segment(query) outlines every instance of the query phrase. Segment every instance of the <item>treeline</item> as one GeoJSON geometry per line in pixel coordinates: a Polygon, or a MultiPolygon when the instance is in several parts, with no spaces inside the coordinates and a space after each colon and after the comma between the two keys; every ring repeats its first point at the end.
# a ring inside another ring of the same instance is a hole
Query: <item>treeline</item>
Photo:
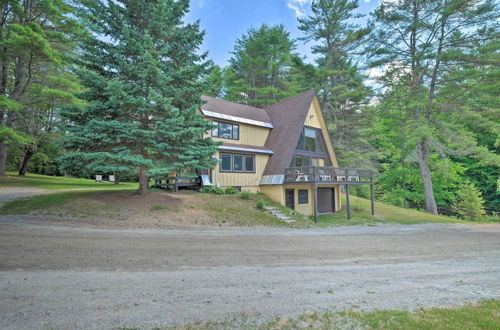
{"type": "MultiPolygon", "coordinates": [[[[125,179],[139,176],[143,193],[147,176],[187,167],[196,168],[210,166],[215,144],[209,139],[199,139],[202,132],[210,127],[196,114],[202,93],[262,108],[311,88],[317,92],[341,166],[369,167],[378,171],[377,198],[389,204],[476,219],[500,211],[500,177],[499,52],[498,3],[488,0],[419,0],[383,1],[364,26],[355,23],[360,19],[357,0],[313,0],[309,15],[299,18],[297,24],[303,35],[299,40],[293,40],[284,25],[253,27],[236,40],[229,64],[225,67],[215,66],[199,49],[203,36],[198,23],[187,24],[182,20],[189,7],[188,0],[128,1],[122,0],[48,1],[0,1],[0,174],[7,169],[55,175],[91,176],[96,173],[112,173],[125,179]],[[311,46],[315,61],[309,64],[297,50],[298,42],[311,46]]],[[[362,196],[368,193],[359,187],[357,193],[362,196]]]]}

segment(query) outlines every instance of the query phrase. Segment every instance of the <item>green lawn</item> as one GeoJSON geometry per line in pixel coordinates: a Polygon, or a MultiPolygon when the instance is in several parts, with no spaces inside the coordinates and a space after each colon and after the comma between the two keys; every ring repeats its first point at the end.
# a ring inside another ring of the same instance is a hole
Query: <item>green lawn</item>
{"type": "Polygon", "coordinates": [[[343,196],[342,211],[332,214],[318,216],[318,226],[325,226],[358,225],[362,224],[367,225],[381,223],[416,224],[426,222],[451,223],[485,223],[485,221],[468,221],[457,219],[452,217],[430,214],[425,212],[412,209],[407,209],[381,203],[375,201],[375,216],[370,216],[370,201],[359,197],[351,196],[350,200],[351,208],[351,219],[347,221],[345,198],[343,196]]]}
{"type": "Polygon", "coordinates": [[[119,190],[128,189],[138,189],[138,183],[121,183],[117,185],[107,182],[98,183],[94,180],[75,178],[49,176],[34,174],[27,174],[24,176],[19,176],[12,172],[8,172],[6,176],[0,176],[0,187],[4,186],[17,187],[31,187],[52,190],[65,190],[70,189],[74,190],[79,189],[85,189],[110,190],[115,189],[119,190]]]}
{"type": "Polygon", "coordinates": [[[261,324],[252,320],[231,320],[219,322],[205,322],[179,327],[175,329],[231,329],[236,327],[250,329],[373,329],[413,330],[422,329],[443,330],[466,329],[470,330],[481,329],[500,329],[500,302],[495,300],[488,300],[475,305],[471,305],[455,308],[426,308],[414,312],[393,310],[384,310],[369,312],[343,312],[337,313],[329,312],[322,314],[308,312],[296,318],[290,319],[282,318],[261,324]]]}

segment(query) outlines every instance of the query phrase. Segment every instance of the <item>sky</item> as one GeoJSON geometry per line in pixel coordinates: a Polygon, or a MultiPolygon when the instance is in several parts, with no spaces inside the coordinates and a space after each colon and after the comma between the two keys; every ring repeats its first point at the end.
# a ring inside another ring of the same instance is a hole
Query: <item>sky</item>
{"type": "MultiPolygon", "coordinates": [[[[297,39],[304,36],[297,26],[297,18],[310,13],[310,4],[312,0],[191,0],[190,11],[185,19],[189,22],[200,20],[201,28],[206,32],[201,51],[209,51],[209,58],[221,66],[226,66],[233,50],[235,40],[243,35],[250,27],[258,27],[264,23],[271,25],[284,24],[290,32],[292,38],[297,39]]],[[[297,52],[306,58],[306,62],[312,62],[314,58],[310,51],[311,44],[306,44],[302,41],[297,41],[297,52]]],[[[359,13],[367,14],[376,8],[379,0],[359,0],[359,13]]]]}

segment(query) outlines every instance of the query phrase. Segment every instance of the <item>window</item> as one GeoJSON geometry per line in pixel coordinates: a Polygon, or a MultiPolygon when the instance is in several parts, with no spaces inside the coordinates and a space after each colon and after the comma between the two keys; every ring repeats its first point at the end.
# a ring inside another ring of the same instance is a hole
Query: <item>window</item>
{"type": "Polygon", "coordinates": [[[222,153],[221,155],[220,172],[240,172],[255,173],[255,155],[230,154],[226,153],[222,153]]]}
{"type": "Polygon", "coordinates": [[[298,203],[301,204],[307,204],[308,202],[308,190],[306,189],[299,189],[298,192],[298,203]]]}
{"type": "Polygon", "coordinates": [[[294,162],[293,167],[303,167],[310,166],[310,160],[311,158],[307,156],[300,156],[296,155],[294,158],[294,162]]]}
{"type": "Polygon", "coordinates": [[[322,134],[321,135],[321,130],[307,127],[304,127],[300,137],[297,145],[296,150],[313,152],[320,153],[326,153],[325,149],[326,150],[322,134]]]}
{"type": "Polygon", "coordinates": [[[221,171],[232,171],[232,158],[230,154],[221,154],[221,171]]]}
{"type": "Polygon", "coordinates": [[[236,140],[239,140],[239,125],[222,122],[213,121],[212,135],[213,137],[217,137],[236,140]]]}

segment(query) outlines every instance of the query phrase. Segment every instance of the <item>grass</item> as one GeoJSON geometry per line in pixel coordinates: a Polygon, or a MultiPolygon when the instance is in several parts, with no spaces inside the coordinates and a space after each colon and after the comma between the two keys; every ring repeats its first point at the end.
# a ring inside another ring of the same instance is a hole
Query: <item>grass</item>
{"type": "MultiPolygon", "coordinates": [[[[105,190],[100,190],[98,191],[74,191],[60,192],[48,194],[13,200],[5,204],[0,210],[0,214],[28,214],[37,211],[53,207],[61,206],[80,198],[88,197],[91,195],[108,192],[105,190]]],[[[117,190],[112,190],[109,192],[113,192],[117,190]]]]}
{"type": "Polygon", "coordinates": [[[487,300],[475,305],[470,305],[454,308],[426,308],[415,311],[384,310],[369,312],[356,312],[352,311],[335,313],[330,311],[323,314],[307,312],[296,318],[279,318],[275,320],[263,323],[250,319],[235,320],[235,319],[218,322],[204,322],[180,327],[176,329],[230,329],[235,328],[258,329],[303,329],[307,328],[318,329],[372,329],[407,330],[434,329],[438,330],[467,329],[471,330],[480,329],[500,329],[500,302],[496,300],[487,300]]]}
{"type": "Polygon", "coordinates": [[[426,222],[443,223],[488,223],[485,221],[468,221],[446,216],[436,215],[430,214],[425,212],[412,209],[407,209],[385,204],[379,202],[375,202],[375,216],[370,216],[370,201],[359,197],[351,196],[350,200],[351,210],[351,219],[347,221],[345,198],[342,201],[342,210],[336,213],[318,216],[318,225],[323,227],[330,226],[359,225],[373,225],[379,223],[417,224],[426,222]]]}
{"type": "Polygon", "coordinates": [[[131,183],[123,182],[117,185],[109,182],[104,182],[98,183],[93,180],[88,179],[61,177],[40,175],[36,174],[27,174],[24,176],[19,176],[12,172],[7,172],[8,175],[0,177],[0,187],[29,187],[52,190],[69,190],[67,189],[75,190],[79,189],[92,190],[111,190],[138,189],[138,183],[131,183]]]}

